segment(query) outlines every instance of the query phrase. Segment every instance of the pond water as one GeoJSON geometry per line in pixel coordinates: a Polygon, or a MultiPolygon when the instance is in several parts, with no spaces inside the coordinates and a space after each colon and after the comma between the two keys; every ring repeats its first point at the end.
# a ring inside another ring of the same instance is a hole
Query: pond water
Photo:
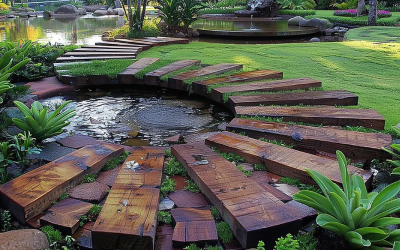
{"type": "Polygon", "coordinates": [[[101,41],[101,36],[103,32],[119,27],[123,26],[125,22],[124,18],[119,16],[114,16],[96,17],[89,14],[82,17],[73,19],[46,19],[41,17],[5,19],[0,19],[0,41],[10,41],[14,42],[22,40],[28,40],[37,41],[41,43],[60,43],[65,45],[74,44],[80,45],[85,44],[92,44],[101,41]]]}

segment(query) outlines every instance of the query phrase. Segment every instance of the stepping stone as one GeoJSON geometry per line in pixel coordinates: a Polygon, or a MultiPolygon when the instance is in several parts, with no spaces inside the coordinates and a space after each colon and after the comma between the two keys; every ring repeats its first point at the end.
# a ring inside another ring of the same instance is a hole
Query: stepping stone
{"type": "Polygon", "coordinates": [[[61,75],[61,77],[60,81],[65,84],[71,85],[73,88],[80,87],[88,85],[88,76],[79,76],[65,75],[61,75]]]}
{"type": "Polygon", "coordinates": [[[44,212],[40,214],[27,221],[26,220],[26,225],[28,225],[33,228],[39,229],[41,227],[40,222],[40,218],[42,218],[45,214],[45,212],[44,212]]]}
{"type": "Polygon", "coordinates": [[[288,196],[291,197],[295,194],[299,192],[300,190],[296,187],[286,184],[274,184],[274,187],[282,192],[288,196]]]}
{"type": "Polygon", "coordinates": [[[95,60],[99,60],[118,59],[135,59],[136,57],[135,55],[127,56],[122,56],[124,55],[118,56],[103,56],[99,55],[101,56],[89,56],[85,57],[81,56],[61,57],[56,58],[56,62],[75,61],[86,61],[91,60],[89,61],[95,60]]]}
{"type": "Polygon", "coordinates": [[[296,233],[301,227],[301,216],[274,196],[266,191],[254,181],[244,175],[231,163],[222,157],[216,152],[202,143],[191,143],[193,144],[176,145],[171,148],[172,153],[178,160],[188,171],[189,176],[196,182],[202,192],[220,212],[223,219],[228,223],[234,234],[244,248],[256,247],[259,240],[264,240],[266,244],[266,248],[272,248],[275,244],[276,239],[291,232],[296,233]],[[268,234],[268,238],[264,237],[268,234]]]}
{"type": "Polygon", "coordinates": [[[154,245],[157,223],[157,217],[160,194],[160,188],[163,168],[165,149],[158,147],[145,147],[134,150],[128,157],[124,163],[92,230],[93,249],[153,249],[154,245]]]}
{"type": "Polygon", "coordinates": [[[300,122],[312,124],[318,124],[336,126],[361,126],[378,130],[383,130],[385,125],[385,118],[375,110],[367,109],[350,109],[327,107],[310,108],[306,107],[277,107],[257,106],[241,107],[235,107],[235,116],[252,116],[276,118],[283,118],[282,122],[300,122]]]}
{"type": "Polygon", "coordinates": [[[159,58],[142,58],[126,68],[125,70],[118,74],[118,83],[121,84],[135,84],[142,80],[141,79],[137,79],[135,76],[139,71],[159,60],[159,58]]]}
{"type": "Polygon", "coordinates": [[[186,178],[180,175],[175,175],[170,177],[169,178],[173,180],[174,180],[176,184],[175,189],[175,191],[184,190],[184,189],[187,185],[186,180],[186,178]]]}
{"type": "MultiPolygon", "coordinates": [[[[206,139],[206,144],[212,147],[215,147],[224,152],[229,152],[237,154],[243,157],[247,162],[258,163],[264,163],[268,172],[283,176],[299,179],[301,182],[309,184],[316,184],[306,171],[308,169],[316,171],[324,175],[334,182],[340,185],[342,184],[341,175],[337,161],[321,157],[273,144],[228,132],[220,132],[222,133],[206,139]]],[[[355,174],[361,176],[366,184],[367,189],[371,186],[373,177],[372,172],[349,165],[348,168],[350,175],[355,174]]]]}
{"type": "Polygon", "coordinates": [[[183,81],[188,80],[192,78],[199,77],[207,76],[215,74],[221,74],[226,72],[235,70],[235,71],[243,69],[243,65],[227,63],[222,63],[220,64],[214,65],[202,68],[203,69],[189,71],[189,72],[182,73],[178,75],[168,79],[168,87],[174,89],[179,90],[183,90],[188,91],[190,86],[183,81]]]}
{"type": "Polygon", "coordinates": [[[50,225],[61,232],[68,235],[72,235],[76,230],[79,226],[79,221],[82,215],[86,215],[89,210],[93,207],[93,204],[70,198],[66,198],[60,202],[50,207],[46,213],[40,220],[40,224],[42,227],[46,225],[50,225]]]}
{"type": "Polygon", "coordinates": [[[214,220],[209,209],[185,208],[176,208],[171,210],[171,214],[173,219],[176,223],[180,222],[197,221],[214,221],[214,220]]]}
{"type": "Polygon", "coordinates": [[[32,154],[28,155],[28,159],[39,159],[44,160],[48,162],[53,161],[59,158],[69,154],[75,151],[75,149],[67,148],[69,147],[64,147],[55,142],[49,142],[51,143],[46,143],[39,154],[32,154]]]}
{"type": "Polygon", "coordinates": [[[208,96],[208,89],[214,85],[220,83],[234,83],[243,82],[256,81],[270,79],[282,79],[283,75],[283,72],[276,71],[265,69],[266,70],[261,70],[241,73],[223,77],[214,78],[193,82],[192,85],[193,93],[204,96],[208,96]]]}
{"type": "Polygon", "coordinates": [[[169,193],[169,198],[175,203],[176,207],[181,208],[195,208],[208,207],[209,205],[202,194],[200,193],[193,193],[189,191],[183,190],[179,190],[181,191],[176,191],[170,194],[169,193]]]}
{"type": "Polygon", "coordinates": [[[99,172],[102,166],[111,158],[122,154],[125,150],[119,145],[104,143],[97,144],[84,147],[56,160],[16,178],[0,186],[0,202],[4,208],[10,211],[17,221],[24,224],[28,220],[34,217],[42,212],[46,209],[64,193],[70,188],[81,182],[84,175],[99,172]]]}
{"type": "Polygon", "coordinates": [[[77,135],[68,136],[59,140],[58,142],[62,145],[66,147],[77,149],[90,145],[97,144],[99,141],[95,139],[92,137],[85,135],[81,135],[75,134],[77,135]]]}
{"type": "Polygon", "coordinates": [[[205,139],[218,133],[220,132],[203,132],[205,133],[200,133],[185,135],[184,138],[184,142],[188,143],[197,142],[204,142],[205,139]]]}
{"type": "Polygon", "coordinates": [[[254,171],[252,175],[249,177],[247,177],[251,179],[261,186],[264,190],[268,192],[283,202],[287,202],[293,199],[290,196],[274,187],[269,184],[269,182],[272,182],[272,179],[267,172],[268,171],[254,171]]]}
{"type": "Polygon", "coordinates": [[[66,95],[70,94],[75,93],[73,86],[63,84],[55,77],[47,77],[36,81],[30,82],[26,84],[32,91],[31,95],[35,95],[40,99],[61,95],[66,95]]]}
{"type": "Polygon", "coordinates": [[[206,245],[215,246],[218,242],[218,236],[216,228],[215,220],[209,220],[207,221],[194,221],[178,222],[175,226],[173,235],[172,240],[174,247],[184,247],[190,245],[191,243],[195,243],[201,247],[203,247],[206,245]]]}
{"type": "Polygon", "coordinates": [[[163,76],[172,72],[185,68],[195,65],[200,65],[200,60],[180,60],[182,61],[177,61],[168,65],[151,72],[147,73],[144,77],[144,83],[147,85],[156,85],[164,87],[168,87],[168,83],[162,83],[160,79],[163,76]]]}
{"type": "Polygon", "coordinates": [[[172,226],[170,225],[162,225],[157,227],[157,240],[155,245],[155,249],[158,250],[169,250],[173,249],[172,240],[173,230],[174,230],[172,226]]]}
{"type": "Polygon", "coordinates": [[[135,56],[137,55],[139,51],[134,51],[136,52],[68,52],[63,55],[63,57],[69,57],[67,56],[74,57],[93,57],[112,56],[135,56]]]}
{"type": "Polygon", "coordinates": [[[76,244],[81,249],[93,249],[92,242],[91,230],[94,224],[94,222],[88,222],[84,224],[83,227],[79,227],[72,236],[75,240],[74,244],[76,244]]]}
{"type": "Polygon", "coordinates": [[[175,134],[177,135],[171,136],[169,137],[164,139],[164,141],[170,144],[177,144],[181,143],[181,138],[182,138],[184,137],[180,134],[175,134]]]}
{"type": "Polygon", "coordinates": [[[42,250],[49,249],[49,243],[46,235],[42,231],[35,229],[21,229],[17,230],[13,230],[6,232],[0,233],[0,243],[1,241],[0,250],[17,250],[21,249],[28,250],[42,250]]]}
{"type": "Polygon", "coordinates": [[[159,205],[159,211],[163,211],[170,210],[174,208],[175,204],[172,200],[167,197],[162,199],[159,205]]]}
{"type": "Polygon", "coordinates": [[[386,159],[390,156],[380,148],[387,147],[392,143],[392,138],[389,134],[371,133],[367,133],[329,128],[305,126],[289,124],[262,121],[250,119],[246,119],[234,118],[227,126],[227,131],[234,131],[238,133],[244,132],[248,136],[256,139],[263,138],[271,140],[281,141],[288,145],[294,145],[294,149],[305,151],[314,151],[312,152],[322,151],[335,154],[336,150],[342,151],[346,157],[353,159],[378,159],[382,160],[386,159]]]}
{"type": "Polygon", "coordinates": [[[92,202],[99,202],[108,195],[109,187],[105,184],[96,181],[92,183],[84,183],[74,187],[67,192],[70,196],[72,198],[78,199],[83,201],[92,202]]]}
{"type": "Polygon", "coordinates": [[[112,187],[121,169],[121,166],[119,166],[115,168],[114,169],[103,172],[100,172],[96,180],[96,181],[104,184],[110,187],[112,187]]]}
{"type": "Polygon", "coordinates": [[[298,92],[290,93],[268,94],[254,95],[234,96],[230,96],[228,100],[228,106],[232,111],[237,106],[257,106],[262,105],[266,106],[273,105],[285,105],[290,106],[301,105],[318,105],[341,106],[358,105],[358,97],[352,93],[347,91],[337,90],[332,91],[316,91],[298,92]]]}
{"type": "Polygon", "coordinates": [[[294,79],[288,79],[273,81],[252,83],[248,83],[244,84],[221,87],[213,88],[210,94],[211,99],[219,103],[224,103],[224,95],[228,95],[228,93],[237,93],[260,92],[264,92],[287,91],[292,90],[307,89],[321,87],[322,82],[309,78],[298,78],[294,79]]]}

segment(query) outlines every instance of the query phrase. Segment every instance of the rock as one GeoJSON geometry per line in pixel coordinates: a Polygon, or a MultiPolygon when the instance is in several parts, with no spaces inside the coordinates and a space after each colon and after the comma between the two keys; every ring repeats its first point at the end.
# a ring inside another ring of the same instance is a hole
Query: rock
{"type": "Polygon", "coordinates": [[[126,37],[126,35],[122,34],[118,34],[120,35],[115,35],[114,38],[117,39],[125,39],[126,37]]]}
{"type": "Polygon", "coordinates": [[[396,127],[400,129],[400,124],[399,122],[396,126],[396,127]]]}
{"type": "Polygon", "coordinates": [[[121,8],[117,8],[113,9],[117,12],[117,15],[122,16],[126,15],[125,14],[124,10],[121,8]]]}
{"type": "Polygon", "coordinates": [[[54,13],[50,11],[43,11],[43,17],[46,18],[50,18],[54,13]]]}
{"type": "Polygon", "coordinates": [[[99,176],[97,177],[96,181],[102,183],[111,187],[112,187],[118,175],[121,168],[121,166],[119,166],[115,168],[114,169],[103,172],[100,172],[99,176]]]}
{"type": "Polygon", "coordinates": [[[115,3],[115,7],[118,8],[122,8],[121,3],[121,1],[120,0],[116,0],[115,3]]]}
{"type": "Polygon", "coordinates": [[[335,33],[335,30],[333,29],[326,29],[325,32],[326,35],[329,36],[330,36],[335,33]]]}
{"type": "Polygon", "coordinates": [[[16,18],[16,16],[11,14],[7,15],[6,14],[6,18],[16,18]]]}
{"type": "Polygon", "coordinates": [[[325,20],[320,19],[316,18],[312,18],[312,19],[301,21],[299,22],[299,26],[306,27],[317,27],[319,30],[321,32],[325,30],[326,30],[328,22],[325,20]]]}
{"type": "Polygon", "coordinates": [[[186,37],[185,34],[184,34],[181,32],[178,33],[174,35],[176,36],[173,37],[181,38],[185,38],[186,37]]]}
{"type": "Polygon", "coordinates": [[[197,31],[192,31],[191,34],[192,37],[199,37],[199,32],[197,31]]]}
{"type": "Polygon", "coordinates": [[[107,15],[107,10],[96,10],[95,12],[94,10],[93,16],[103,16],[107,15]]]}
{"type": "Polygon", "coordinates": [[[295,194],[299,192],[300,190],[296,187],[286,184],[274,184],[275,188],[281,191],[287,195],[291,197],[295,194]]]}
{"type": "Polygon", "coordinates": [[[250,0],[247,4],[246,10],[254,10],[259,12],[261,17],[276,17],[278,12],[279,6],[279,5],[276,0],[250,0]]]}
{"type": "Polygon", "coordinates": [[[39,154],[30,154],[28,155],[28,159],[39,159],[49,161],[53,161],[74,151],[76,150],[69,148],[61,146],[58,143],[54,142],[49,142],[51,143],[46,143],[39,154]]]}
{"type": "Polygon", "coordinates": [[[49,248],[49,243],[45,234],[39,230],[35,229],[24,229],[20,230],[16,230],[0,233],[0,240],[1,244],[0,246],[0,250],[22,250],[20,249],[29,250],[44,250],[49,248]]]}
{"type": "Polygon", "coordinates": [[[204,197],[201,193],[193,193],[189,191],[185,191],[183,190],[181,191],[176,191],[170,194],[169,197],[175,204],[178,208],[181,207],[190,207],[195,208],[206,207],[209,205],[208,204],[204,197]]]}
{"type": "Polygon", "coordinates": [[[239,11],[235,11],[234,13],[236,17],[258,17],[262,14],[258,11],[250,10],[237,10],[239,11]]]}
{"type": "Polygon", "coordinates": [[[88,183],[84,183],[80,185],[76,186],[68,191],[67,193],[73,198],[81,200],[90,202],[95,201],[99,202],[100,201],[108,194],[109,187],[106,185],[102,183],[95,181],[96,182],[88,183]]]}
{"type": "Polygon", "coordinates": [[[20,13],[17,15],[21,18],[28,18],[28,14],[26,13],[20,13]]]}
{"type": "Polygon", "coordinates": [[[82,8],[79,8],[77,9],[78,15],[86,15],[87,13],[86,9],[82,8]]]}
{"type": "Polygon", "coordinates": [[[311,37],[310,42],[320,42],[320,39],[315,37],[313,38],[312,39],[311,37]]]}
{"type": "Polygon", "coordinates": [[[167,197],[165,198],[161,201],[159,205],[159,209],[160,211],[171,210],[173,207],[174,209],[175,204],[172,200],[167,197]]]}
{"type": "Polygon", "coordinates": [[[28,17],[37,17],[37,13],[35,12],[27,12],[26,15],[27,13],[28,17]]]}
{"type": "Polygon", "coordinates": [[[290,18],[288,21],[288,25],[292,25],[299,26],[299,23],[302,21],[306,21],[306,19],[304,19],[304,18],[300,16],[295,16],[297,17],[290,18]]]}
{"type": "Polygon", "coordinates": [[[69,4],[65,5],[64,5],[60,7],[55,11],[54,10],[54,14],[76,14],[78,13],[78,9],[73,5],[69,4]]]}
{"type": "Polygon", "coordinates": [[[107,15],[118,15],[118,12],[114,9],[110,7],[111,8],[107,9],[107,15]]]}
{"type": "Polygon", "coordinates": [[[88,12],[95,12],[96,10],[100,10],[105,8],[105,6],[103,5],[92,5],[88,6],[84,6],[85,10],[88,12]]]}

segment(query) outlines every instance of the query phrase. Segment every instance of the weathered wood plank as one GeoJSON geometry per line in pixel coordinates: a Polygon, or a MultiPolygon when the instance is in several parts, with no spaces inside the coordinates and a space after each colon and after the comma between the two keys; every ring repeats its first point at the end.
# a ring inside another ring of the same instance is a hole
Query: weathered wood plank
{"type": "MultiPolygon", "coordinates": [[[[144,76],[144,80],[145,84],[154,85],[158,85],[160,78],[161,77],[167,74],[175,71],[181,69],[195,65],[200,65],[200,60],[180,60],[158,69],[154,71],[148,73],[144,76]]],[[[167,84],[166,86],[162,86],[164,87],[168,87],[167,84]]]]}
{"type": "Polygon", "coordinates": [[[256,106],[258,107],[250,106],[235,107],[235,115],[238,116],[242,115],[249,116],[269,117],[276,118],[283,118],[283,121],[300,122],[312,124],[318,124],[340,126],[362,126],[366,128],[370,128],[380,130],[384,130],[385,121],[384,117],[379,114],[376,110],[368,109],[350,109],[326,107],[311,108],[307,107],[280,107],[256,106]]]}
{"type": "Polygon", "coordinates": [[[132,45],[134,46],[138,46],[143,48],[143,50],[147,50],[156,45],[152,42],[148,42],[137,39],[132,40],[128,39],[115,39],[115,42],[127,43],[132,45]]]}
{"type": "Polygon", "coordinates": [[[228,131],[234,131],[237,133],[244,132],[247,136],[258,139],[263,138],[273,140],[282,141],[288,145],[294,145],[295,149],[315,152],[322,151],[335,154],[336,150],[342,151],[346,157],[353,159],[369,159],[367,160],[377,159],[384,160],[390,156],[380,148],[387,147],[392,143],[392,138],[389,134],[367,133],[329,128],[304,126],[299,125],[260,121],[259,120],[235,118],[226,127],[228,131]]]}
{"type": "MultiPolygon", "coordinates": [[[[189,39],[185,38],[166,37],[162,37],[158,36],[160,37],[156,37],[156,39],[161,39],[169,41],[172,44],[187,44],[189,43],[189,39]]],[[[154,39],[154,37],[144,37],[147,39],[154,39]]]]}
{"type": "Polygon", "coordinates": [[[117,59],[134,59],[137,57],[135,56],[89,56],[85,57],[79,56],[73,56],[69,57],[58,57],[56,60],[56,62],[75,61],[95,60],[100,60],[117,59]]]}
{"type": "Polygon", "coordinates": [[[218,244],[218,236],[216,228],[215,220],[209,220],[205,221],[190,221],[178,222],[175,227],[172,239],[174,247],[183,247],[187,246],[192,243],[197,243],[195,244],[203,248],[206,244],[212,246],[218,244]]]}
{"type": "Polygon", "coordinates": [[[136,49],[132,49],[110,48],[109,49],[105,48],[78,48],[72,51],[75,52],[117,52],[130,53],[141,52],[141,48],[140,47],[140,51],[136,49]]]}
{"type": "Polygon", "coordinates": [[[187,208],[175,208],[171,210],[171,215],[175,223],[179,222],[194,221],[210,221],[208,220],[214,221],[214,220],[209,209],[187,208]]]}
{"type": "Polygon", "coordinates": [[[103,42],[99,42],[95,43],[95,45],[104,46],[111,46],[128,47],[130,48],[135,47],[143,47],[141,46],[135,45],[127,43],[118,42],[114,42],[102,41],[103,42]]]}
{"type": "Polygon", "coordinates": [[[56,229],[67,235],[72,235],[76,231],[79,226],[79,221],[82,215],[85,215],[93,206],[93,204],[86,202],[70,198],[67,198],[56,204],[50,207],[44,216],[40,218],[40,225],[43,226],[48,225],[52,225],[56,229]]]}
{"type": "Polygon", "coordinates": [[[134,149],[130,156],[126,159],[109,194],[101,212],[92,229],[93,245],[93,249],[153,249],[156,231],[158,209],[160,194],[160,186],[161,182],[165,149],[158,147],[146,147],[134,149]]]}
{"type": "Polygon", "coordinates": [[[125,70],[118,74],[118,82],[121,84],[136,84],[134,83],[141,79],[138,79],[134,76],[141,70],[146,67],[159,60],[159,58],[142,58],[126,68],[125,70]]]}
{"type": "Polygon", "coordinates": [[[188,85],[184,83],[184,81],[195,77],[199,77],[206,76],[214,74],[219,74],[230,71],[235,70],[239,70],[243,68],[243,65],[227,63],[223,63],[215,65],[214,65],[202,68],[203,69],[195,70],[183,73],[168,79],[168,87],[173,89],[189,91],[189,87],[188,85]]]}
{"type": "Polygon", "coordinates": [[[267,192],[255,182],[247,177],[237,169],[235,165],[225,159],[202,143],[194,143],[190,144],[178,145],[172,147],[171,152],[188,171],[189,176],[196,182],[202,192],[219,211],[224,220],[229,224],[236,237],[245,248],[255,247],[259,240],[263,239],[268,247],[272,248],[277,238],[290,232],[296,232],[301,225],[301,218],[296,212],[284,204],[274,196],[267,192]],[[267,239],[264,235],[268,235],[267,239]]]}
{"type": "Polygon", "coordinates": [[[81,52],[77,51],[79,52],[68,52],[63,55],[63,57],[69,57],[67,56],[74,57],[91,57],[110,56],[135,56],[139,53],[133,52],[81,52]]]}
{"type": "MultiPolygon", "coordinates": [[[[225,152],[231,152],[240,155],[247,161],[255,163],[264,163],[267,169],[267,171],[281,176],[296,178],[305,183],[314,184],[313,180],[306,171],[306,169],[317,171],[323,174],[334,182],[340,184],[342,183],[338,162],[334,160],[316,156],[311,154],[284,147],[258,140],[228,132],[223,132],[206,139],[206,144],[215,147],[225,152]]],[[[348,170],[350,174],[356,174],[362,177],[368,189],[372,183],[372,171],[365,170],[349,165],[348,170]]]]}
{"type": "Polygon", "coordinates": [[[266,69],[262,70],[241,73],[223,77],[213,78],[205,80],[193,82],[192,85],[193,93],[204,96],[207,96],[208,92],[208,87],[215,84],[222,83],[231,83],[244,82],[264,80],[271,79],[282,79],[283,75],[283,72],[275,71],[266,69]]]}
{"type": "Polygon", "coordinates": [[[115,156],[121,154],[125,151],[122,146],[118,145],[99,142],[98,144],[84,147],[32,171],[29,172],[0,186],[0,204],[12,214],[19,222],[24,223],[28,220],[39,214],[46,209],[66,191],[80,182],[85,174],[95,173],[99,171],[106,161],[115,156]]]}
{"type": "Polygon", "coordinates": [[[309,78],[298,78],[294,79],[288,79],[273,81],[264,82],[250,83],[214,88],[211,91],[210,98],[217,102],[223,103],[223,98],[225,94],[237,92],[244,93],[257,91],[259,92],[282,91],[303,89],[307,89],[321,87],[322,82],[309,78]]]}
{"type": "Polygon", "coordinates": [[[234,107],[239,106],[255,106],[262,105],[266,106],[271,105],[284,105],[291,106],[303,104],[304,105],[325,105],[334,106],[336,105],[341,106],[358,105],[358,96],[357,96],[350,92],[341,90],[335,90],[331,91],[312,91],[302,92],[286,93],[270,94],[252,95],[230,96],[228,100],[228,105],[231,110],[234,110],[234,107]]]}
{"type": "Polygon", "coordinates": [[[88,85],[88,77],[86,76],[78,76],[66,75],[62,75],[60,81],[65,84],[72,85],[75,87],[79,87],[88,85]]]}
{"type": "Polygon", "coordinates": [[[108,45],[110,46],[104,45],[85,45],[80,48],[83,49],[92,49],[90,48],[97,49],[114,49],[131,50],[135,50],[139,48],[140,47],[126,46],[114,46],[108,45]]]}

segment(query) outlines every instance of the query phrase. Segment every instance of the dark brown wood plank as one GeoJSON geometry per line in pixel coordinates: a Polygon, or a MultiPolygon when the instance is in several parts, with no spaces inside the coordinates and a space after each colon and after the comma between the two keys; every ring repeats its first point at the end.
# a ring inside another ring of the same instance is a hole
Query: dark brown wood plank
{"type": "Polygon", "coordinates": [[[87,57],[78,56],[74,57],[58,57],[56,60],[56,62],[75,61],[80,61],[95,60],[99,60],[118,59],[134,59],[137,57],[135,56],[89,56],[87,57]]]}
{"type": "Polygon", "coordinates": [[[135,56],[138,54],[135,52],[68,52],[63,55],[63,57],[69,57],[67,56],[78,57],[96,57],[105,56],[135,56]]]}
{"type": "Polygon", "coordinates": [[[196,182],[202,192],[214,206],[216,206],[224,220],[229,224],[239,242],[246,248],[255,247],[259,240],[263,239],[269,248],[273,247],[277,238],[290,232],[296,232],[301,225],[301,218],[296,212],[287,206],[274,196],[267,192],[255,182],[247,177],[236,168],[236,166],[202,143],[190,143],[192,144],[176,145],[171,148],[172,153],[178,160],[188,171],[189,176],[196,182]],[[268,235],[267,239],[264,235],[268,235]]]}
{"type": "Polygon", "coordinates": [[[140,50],[134,49],[121,49],[109,48],[111,49],[103,48],[78,48],[73,51],[74,52],[119,52],[128,53],[141,52],[141,48],[140,50]]]}
{"type": "Polygon", "coordinates": [[[95,45],[104,46],[113,46],[126,47],[130,48],[135,47],[139,47],[138,45],[128,44],[130,43],[115,42],[101,41],[103,42],[99,42],[95,43],[95,45]]]}
{"type": "Polygon", "coordinates": [[[163,167],[165,149],[158,147],[144,147],[134,149],[132,153],[125,161],[109,194],[100,214],[95,223],[92,230],[93,244],[93,249],[123,249],[127,250],[136,249],[154,249],[154,243],[156,231],[158,210],[160,194],[160,189],[163,167]]]}
{"type": "Polygon", "coordinates": [[[78,76],[66,75],[62,75],[60,81],[65,84],[72,85],[75,87],[77,87],[86,86],[88,81],[88,77],[86,76],[78,76]]]}
{"type": "Polygon", "coordinates": [[[220,103],[223,103],[223,95],[230,93],[238,92],[244,93],[257,91],[259,92],[282,91],[303,89],[307,89],[321,87],[322,82],[309,78],[297,78],[295,79],[288,79],[273,81],[265,82],[249,83],[237,85],[227,86],[223,87],[213,88],[210,95],[213,100],[220,103]]]}
{"type": "Polygon", "coordinates": [[[194,243],[200,247],[204,247],[206,245],[213,246],[218,243],[218,236],[216,228],[215,220],[210,220],[206,221],[192,221],[178,222],[175,227],[172,239],[174,247],[184,247],[194,243]]]}
{"type": "Polygon", "coordinates": [[[105,163],[112,157],[122,154],[124,150],[122,146],[118,145],[99,142],[98,144],[84,147],[45,165],[16,178],[0,186],[0,202],[4,208],[10,211],[11,213],[19,222],[24,223],[28,220],[39,214],[46,209],[65,192],[70,188],[81,182],[85,174],[97,173],[105,163]]]}
{"type": "Polygon", "coordinates": [[[87,49],[114,49],[131,50],[136,50],[140,47],[128,46],[114,46],[108,45],[110,46],[104,45],[85,45],[80,48],[87,49]]]}
{"type": "Polygon", "coordinates": [[[86,202],[70,198],[67,198],[56,204],[50,207],[44,216],[40,218],[40,225],[43,226],[48,225],[52,225],[56,229],[67,235],[72,235],[76,231],[79,226],[79,221],[82,215],[86,215],[89,210],[93,207],[93,204],[86,202]]]}
{"type": "Polygon", "coordinates": [[[135,46],[139,46],[143,48],[143,50],[147,50],[156,45],[152,42],[148,42],[137,39],[132,40],[128,39],[115,39],[115,42],[125,43],[130,44],[135,46]]]}
{"type": "Polygon", "coordinates": [[[171,215],[175,223],[179,222],[192,221],[203,221],[214,220],[209,209],[189,208],[175,208],[171,210],[171,215]]]}
{"type": "Polygon", "coordinates": [[[135,76],[139,71],[155,62],[159,60],[159,58],[142,58],[126,68],[125,70],[118,74],[118,82],[121,84],[135,84],[136,81],[142,79],[137,79],[135,76]]]}
{"type": "MultiPolygon", "coordinates": [[[[340,184],[342,184],[340,172],[337,161],[331,159],[320,157],[307,153],[284,147],[229,132],[222,132],[206,139],[206,144],[213,147],[217,147],[221,151],[234,153],[240,155],[247,161],[257,163],[264,163],[267,169],[267,171],[281,176],[296,178],[305,183],[314,184],[313,180],[305,170],[308,169],[316,171],[323,174],[334,182],[340,184]]],[[[365,170],[349,165],[348,170],[350,174],[356,174],[362,177],[368,189],[372,183],[372,171],[365,170]]]]}
{"type": "Polygon", "coordinates": [[[325,107],[312,108],[306,107],[280,107],[256,106],[258,107],[250,106],[235,107],[235,115],[238,116],[242,115],[249,116],[269,117],[276,118],[283,118],[283,122],[300,122],[312,124],[318,124],[340,126],[362,126],[366,128],[370,128],[380,130],[384,130],[385,120],[376,110],[368,109],[349,109],[325,107]]]}
{"type": "Polygon", "coordinates": [[[230,96],[228,100],[228,105],[231,110],[234,110],[234,107],[239,106],[255,106],[262,105],[266,106],[271,105],[285,105],[289,106],[300,105],[316,105],[341,106],[358,105],[358,96],[350,92],[341,90],[334,90],[332,91],[310,91],[304,92],[284,93],[272,94],[250,95],[234,96],[230,96]]]}
{"type": "Polygon", "coordinates": [[[261,70],[241,73],[223,77],[213,78],[205,80],[194,82],[192,84],[193,93],[204,96],[207,96],[208,92],[208,87],[215,84],[222,83],[231,83],[244,82],[264,80],[271,79],[282,79],[283,75],[283,72],[276,71],[267,69],[261,70]]]}
{"type": "Polygon", "coordinates": [[[221,74],[230,71],[235,70],[239,70],[243,68],[243,65],[228,63],[223,63],[215,65],[214,65],[202,68],[203,69],[195,70],[183,73],[168,79],[168,87],[174,89],[187,91],[190,87],[188,85],[184,83],[184,81],[195,77],[199,77],[206,76],[214,74],[221,74]]]}
{"type": "Polygon", "coordinates": [[[258,139],[263,138],[273,140],[282,141],[288,145],[294,145],[295,149],[300,150],[317,152],[322,151],[335,154],[336,150],[342,151],[349,159],[369,159],[367,160],[377,159],[384,160],[390,156],[380,148],[387,147],[392,143],[392,138],[389,134],[371,133],[367,133],[330,128],[305,126],[289,124],[270,122],[248,119],[235,118],[226,127],[228,131],[234,131],[237,133],[244,132],[247,136],[258,139]]]}
{"type": "MultiPolygon", "coordinates": [[[[181,69],[195,65],[200,65],[200,60],[180,60],[158,69],[154,71],[148,73],[144,76],[144,80],[145,84],[153,85],[157,85],[159,82],[161,77],[167,74],[175,71],[181,69]]],[[[163,87],[167,87],[169,86],[165,86],[163,87]]]]}
{"type": "Polygon", "coordinates": [[[268,192],[275,196],[276,197],[283,202],[287,202],[292,200],[292,198],[269,184],[269,181],[273,181],[267,172],[268,171],[254,171],[252,175],[249,178],[256,182],[258,184],[268,192]]]}
{"type": "MultiPolygon", "coordinates": [[[[170,42],[170,44],[187,44],[189,43],[189,39],[185,38],[168,37],[159,37],[161,36],[154,38],[157,39],[159,39],[166,40],[170,42]]],[[[145,37],[145,39],[154,39],[153,37],[145,37]]]]}

